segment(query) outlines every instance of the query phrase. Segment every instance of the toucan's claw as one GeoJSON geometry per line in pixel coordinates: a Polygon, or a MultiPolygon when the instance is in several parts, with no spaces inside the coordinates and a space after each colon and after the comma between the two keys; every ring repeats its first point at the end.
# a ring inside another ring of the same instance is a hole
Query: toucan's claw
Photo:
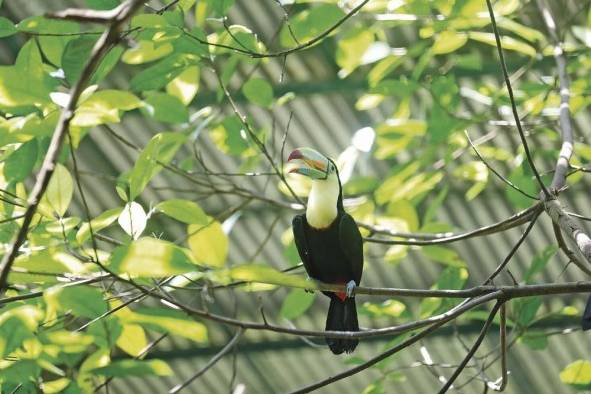
{"type": "Polygon", "coordinates": [[[346,295],[349,299],[350,298],[354,296],[354,292],[356,288],[356,284],[354,280],[352,280],[348,282],[346,286],[346,295]]]}

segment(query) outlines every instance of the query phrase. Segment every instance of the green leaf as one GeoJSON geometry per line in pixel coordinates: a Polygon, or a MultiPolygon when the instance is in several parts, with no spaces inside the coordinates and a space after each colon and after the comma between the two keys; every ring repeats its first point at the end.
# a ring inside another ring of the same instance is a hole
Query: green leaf
{"type": "Polygon", "coordinates": [[[251,103],[264,107],[270,107],[273,102],[274,93],[272,87],[266,80],[259,78],[251,78],[242,86],[242,91],[245,96],[251,103]]]}
{"type": "Polygon", "coordinates": [[[47,283],[57,282],[57,280],[52,274],[58,275],[67,273],[78,274],[86,272],[87,268],[83,263],[73,256],[67,253],[57,250],[47,249],[33,253],[20,255],[15,261],[9,277],[10,283],[28,283],[32,282],[47,283]],[[43,275],[36,273],[43,273],[43,275]]]}
{"type": "Polygon", "coordinates": [[[538,330],[529,330],[519,338],[519,341],[530,348],[534,350],[545,350],[548,346],[548,338],[544,331],[538,330]]]}
{"type": "Polygon", "coordinates": [[[0,38],[5,37],[11,36],[17,32],[17,30],[13,22],[8,19],[4,17],[0,17],[0,38]]]}
{"type": "Polygon", "coordinates": [[[267,265],[257,264],[243,264],[230,269],[229,274],[232,279],[250,282],[254,282],[271,284],[306,289],[315,288],[314,283],[301,276],[291,275],[277,271],[276,269],[267,265]]]}
{"type": "Polygon", "coordinates": [[[135,277],[158,278],[190,272],[195,270],[195,266],[191,263],[191,259],[185,250],[168,241],[159,240],[154,238],[145,237],[133,242],[128,246],[120,246],[113,251],[110,261],[110,266],[115,272],[122,273],[126,273],[135,277]]]}
{"type": "Polygon", "coordinates": [[[4,164],[4,177],[14,182],[21,182],[25,180],[32,171],[36,162],[38,153],[38,147],[36,138],[23,144],[7,158],[4,164]]]}
{"type": "Polygon", "coordinates": [[[180,199],[172,199],[170,200],[164,201],[156,205],[155,209],[160,211],[173,218],[184,223],[206,225],[209,221],[208,217],[198,205],[192,201],[180,199]]]}
{"type": "Polygon", "coordinates": [[[308,310],[313,303],[315,298],[314,294],[300,289],[293,289],[287,296],[283,301],[280,311],[280,316],[290,320],[298,317],[308,310]]]}
{"type": "Polygon", "coordinates": [[[31,107],[35,106],[39,107],[50,103],[49,94],[55,85],[57,81],[48,77],[44,70],[41,55],[37,46],[33,40],[29,40],[24,44],[19,53],[14,66],[6,66],[0,67],[0,106],[13,107],[26,106],[31,107]],[[22,77],[26,74],[26,78],[22,77]]]}
{"type": "Polygon", "coordinates": [[[86,2],[89,8],[100,10],[110,10],[118,6],[120,2],[118,1],[120,0],[86,0],[86,2]]]}
{"type": "Polygon", "coordinates": [[[111,377],[149,376],[170,376],[174,374],[172,370],[167,363],[161,360],[153,359],[148,361],[132,360],[127,360],[115,361],[106,366],[93,369],[88,371],[94,374],[111,377]]]}
{"type": "Polygon", "coordinates": [[[556,254],[559,249],[559,247],[555,245],[548,245],[541,252],[534,256],[530,265],[528,269],[524,275],[524,280],[527,284],[532,283],[532,280],[535,275],[544,270],[545,267],[551,258],[556,254]]]}
{"type": "Polygon", "coordinates": [[[131,80],[131,89],[137,91],[154,90],[159,89],[165,86],[180,74],[187,68],[197,64],[199,60],[195,55],[183,54],[176,54],[165,58],[157,63],[147,68],[136,74],[131,80]]]}
{"type": "Polygon", "coordinates": [[[0,314],[0,356],[4,357],[20,347],[25,340],[33,337],[43,316],[41,311],[36,307],[29,305],[25,305],[16,307],[0,314]]]}
{"type": "Polygon", "coordinates": [[[120,111],[129,111],[141,107],[143,103],[136,96],[128,92],[119,90],[104,90],[93,93],[90,97],[80,104],[76,111],[76,115],[72,121],[73,126],[90,127],[106,123],[116,123],[120,122],[120,111]]]}
{"type": "Polygon", "coordinates": [[[186,106],[175,96],[164,93],[154,93],[149,95],[145,101],[145,105],[142,109],[142,112],[146,113],[158,121],[168,123],[174,124],[188,122],[189,116],[186,106]]]}
{"type": "Polygon", "coordinates": [[[570,385],[574,388],[578,390],[591,390],[591,361],[583,360],[578,360],[566,366],[560,373],[560,380],[564,383],[570,385]]]}
{"type": "Polygon", "coordinates": [[[140,154],[129,176],[130,190],[130,197],[132,201],[142,192],[149,182],[161,169],[163,164],[168,164],[185,141],[187,137],[180,133],[169,132],[167,133],[160,133],[155,135],[140,154]]]}
{"type": "Polygon", "coordinates": [[[13,362],[8,362],[6,366],[0,369],[0,379],[4,382],[10,382],[19,383],[19,385],[26,385],[26,382],[34,381],[41,373],[41,368],[35,360],[25,360],[13,362]]]}
{"type": "Polygon", "coordinates": [[[514,319],[516,323],[523,327],[526,327],[533,322],[536,315],[538,311],[542,304],[542,299],[538,296],[522,298],[513,301],[513,309],[516,316],[514,319]]]}
{"type": "Polygon", "coordinates": [[[166,85],[166,92],[171,95],[176,97],[186,106],[190,104],[198,92],[200,76],[200,70],[196,65],[188,67],[176,77],[166,85]]]}
{"type": "Polygon", "coordinates": [[[83,286],[57,287],[48,288],[44,293],[44,299],[48,306],[48,315],[50,307],[57,311],[70,311],[76,316],[91,319],[101,315],[109,310],[108,303],[104,300],[102,291],[96,287],[88,286],[83,286]]]}
{"type": "MultiPolygon", "coordinates": [[[[90,56],[97,39],[96,37],[88,36],[83,36],[68,42],[64,50],[61,63],[67,80],[71,85],[75,84],[79,79],[83,69],[90,56]]],[[[111,71],[118,61],[123,51],[122,47],[114,47],[105,56],[93,75],[92,82],[97,82],[103,79],[111,71]]]]}
{"type": "Polygon", "coordinates": [[[192,340],[198,343],[203,343],[207,342],[207,329],[205,325],[192,319],[180,311],[167,308],[140,308],[124,318],[125,323],[141,324],[144,327],[160,332],[176,335],[192,340]]]}
{"type": "Polygon", "coordinates": [[[228,237],[224,233],[220,223],[210,219],[206,224],[192,224],[188,226],[188,244],[196,261],[203,264],[215,267],[223,267],[226,261],[228,253],[229,243],[228,237]]]}
{"type": "Polygon", "coordinates": [[[280,35],[280,42],[283,47],[292,47],[310,40],[322,34],[345,16],[344,10],[333,4],[321,4],[321,5],[305,10],[290,18],[290,23],[289,28],[287,25],[282,28],[280,35]],[[296,40],[292,37],[292,33],[295,38],[296,40]]]}
{"type": "Polygon", "coordinates": [[[76,241],[81,244],[87,240],[90,236],[90,229],[91,225],[94,233],[96,233],[103,229],[107,227],[117,220],[123,208],[119,207],[104,212],[90,221],[90,226],[89,223],[83,223],[76,235],[76,241]]]}
{"type": "Polygon", "coordinates": [[[63,216],[68,208],[72,198],[74,189],[73,188],[73,181],[68,170],[62,165],[58,163],[50,180],[43,200],[59,217],[63,216]]]}
{"type": "Polygon", "coordinates": [[[210,132],[211,137],[213,141],[222,152],[230,155],[237,156],[242,155],[249,146],[248,137],[244,130],[244,126],[238,117],[234,116],[225,117],[221,123],[214,127],[210,132]]]}
{"type": "Polygon", "coordinates": [[[466,263],[463,261],[455,250],[449,248],[436,245],[429,245],[431,246],[426,246],[421,249],[423,253],[434,261],[453,267],[461,268],[466,267],[466,263]]]}

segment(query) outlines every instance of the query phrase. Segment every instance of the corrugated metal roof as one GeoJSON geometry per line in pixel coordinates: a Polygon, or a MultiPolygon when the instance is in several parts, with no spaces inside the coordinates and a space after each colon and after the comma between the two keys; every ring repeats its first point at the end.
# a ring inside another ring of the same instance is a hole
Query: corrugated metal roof
{"type": "MultiPolygon", "coordinates": [[[[277,147],[292,112],[293,119],[287,141],[287,149],[306,144],[335,157],[348,146],[353,133],[360,128],[382,122],[392,112],[391,101],[368,112],[356,112],[354,105],[364,86],[362,81],[337,79],[337,67],[330,61],[330,43],[288,57],[285,69],[285,82],[278,82],[282,72],[282,59],[272,59],[261,64],[255,72],[276,84],[277,92],[296,91],[298,97],[285,106],[266,111],[252,107],[241,100],[240,104],[258,127],[270,128],[275,120],[277,147]]],[[[333,356],[323,347],[317,349],[300,339],[266,332],[246,331],[235,356],[228,355],[185,390],[189,393],[227,393],[238,384],[244,384],[248,393],[284,392],[324,378],[347,368],[346,358],[333,356]],[[232,379],[234,361],[236,376],[232,379]]],[[[558,372],[571,361],[588,356],[589,334],[574,333],[551,337],[549,349],[539,353],[519,344],[511,349],[509,363],[511,373],[507,393],[554,393],[571,391],[558,380],[558,372]]],[[[111,177],[131,168],[138,154],[112,137],[101,127],[93,130],[83,143],[79,155],[81,168],[92,173],[102,173],[106,177],[84,176],[83,183],[94,215],[120,204],[111,177]]],[[[121,393],[139,392],[162,393],[186,379],[205,364],[233,335],[233,329],[208,323],[212,344],[203,348],[180,338],[166,338],[150,353],[150,357],[160,357],[168,360],[176,375],[169,378],[116,379],[110,386],[110,392],[121,393]]],[[[385,247],[373,246],[368,251],[363,283],[368,286],[426,288],[431,286],[441,268],[413,251],[398,265],[383,264],[380,257],[385,247]]],[[[453,224],[457,230],[470,229],[507,218],[515,212],[506,199],[501,183],[474,201],[467,204],[461,191],[454,188],[439,214],[440,219],[453,224]]],[[[492,271],[523,230],[514,229],[505,233],[461,242],[455,246],[470,268],[469,285],[478,284],[492,271]]],[[[244,209],[231,234],[230,264],[241,263],[255,252],[278,213],[255,203],[244,209]]],[[[215,292],[215,304],[209,307],[229,315],[238,310],[239,317],[259,320],[258,311],[262,304],[268,319],[282,323],[277,314],[287,290],[280,289],[263,295],[223,290],[215,292]]],[[[440,387],[435,374],[452,374],[447,368],[419,366],[407,368],[422,359],[415,345],[392,360],[392,369],[400,368],[406,376],[406,382],[387,382],[388,392],[431,393],[440,387]]],[[[238,0],[230,13],[230,22],[248,25],[267,42],[272,42],[283,15],[272,1],[238,0]]],[[[458,363],[466,352],[453,337],[453,330],[444,329],[422,342],[436,363],[458,363]]],[[[517,276],[527,268],[532,256],[553,240],[548,220],[543,218],[510,264],[517,276]]],[[[4,12],[16,21],[49,9],[54,10],[80,5],[82,1],[8,1],[4,5],[4,12]]],[[[161,125],[130,115],[114,130],[139,146],[144,146],[152,135],[164,129],[161,125]]],[[[257,258],[280,268],[287,267],[279,235],[289,228],[292,213],[282,211],[274,233],[257,258]]],[[[369,370],[320,390],[324,393],[359,392],[379,376],[375,370],[369,370]]],[[[234,172],[237,164],[219,152],[208,137],[204,136],[199,147],[211,169],[234,172]]],[[[323,328],[327,302],[319,296],[315,306],[294,322],[299,328],[323,328]]],[[[563,273],[565,259],[553,258],[543,276],[544,280],[577,280],[582,276],[575,268],[569,268],[563,273]]],[[[192,106],[194,111],[206,104],[215,105],[215,80],[206,75],[201,91],[192,106]]],[[[151,183],[155,186],[192,190],[194,185],[171,173],[162,173],[151,183]]],[[[237,199],[226,195],[216,195],[201,202],[208,212],[220,212],[236,204],[237,199]]],[[[279,198],[274,180],[265,188],[266,178],[244,179],[237,181],[268,197],[279,198]]],[[[380,351],[391,337],[362,341],[355,355],[368,358],[380,351]]],[[[518,138],[511,127],[496,127],[497,136],[489,143],[498,146],[516,146],[518,138]]],[[[361,171],[383,177],[388,173],[389,164],[366,156],[361,171]]],[[[176,191],[151,188],[141,195],[145,205],[179,195],[176,191]]],[[[131,70],[122,66],[109,77],[109,85],[127,89],[131,70]]],[[[9,39],[0,42],[1,59],[6,62],[14,60],[16,44],[9,39]]],[[[565,198],[566,204],[581,213],[586,211],[585,192],[565,198]]],[[[164,220],[157,224],[166,230],[165,237],[173,239],[182,236],[182,227],[164,220]]],[[[583,140],[588,140],[588,113],[577,117],[577,135],[583,140]]],[[[479,355],[498,346],[498,336],[492,329],[479,355]]],[[[415,29],[400,30],[400,45],[418,38],[415,29]]],[[[472,343],[479,326],[465,321],[466,343],[472,343]]],[[[252,66],[240,70],[230,85],[236,89],[251,70],[252,66]]],[[[371,321],[363,315],[361,325],[366,327],[393,324],[390,320],[371,321]]],[[[497,64],[485,65],[488,78],[497,82],[497,64]]],[[[460,391],[467,393],[482,391],[482,383],[472,383],[460,391]]],[[[483,125],[481,129],[470,130],[473,137],[491,131],[491,125],[483,125]]],[[[495,366],[486,372],[491,379],[500,376],[499,368],[495,366]]],[[[183,294],[187,301],[200,303],[199,294],[183,294]]],[[[458,380],[458,384],[466,380],[473,372],[469,367],[458,380]]],[[[561,305],[566,299],[545,299],[548,304],[561,305]]],[[[458,76],[468,87],[472,82],[468,74],[458,76]]],[[[529,15],[529,8],[524,13],[526,20],[535,20],[536,14],[529,15]]],[[[533,136],[534,146],[541,146],[543,139],[533,136]]],[[[553,163],[549,161],[540,167],[544,170],[552,168],[553,163]]],[[[465,161],[471,157],[466,152],[458,160],[465,161]]],[[[573,321],[565,321],[557,327],[568,327],[573,321]]],[[[574,11],[576,1],[571,1],[566,4],[574,11]]],[[[582,297],[571,297],[581,306],[582,297]]],[[[408,305],[416,309],[416,302],[409,300],[408,305]]],[[[588,192],[589,184],[579,186],[588,192]]],[[[370,298],[359,296],[360,303],[370,298]]],[[[470,107],[462,109],[470,114],[470,107]]]]}

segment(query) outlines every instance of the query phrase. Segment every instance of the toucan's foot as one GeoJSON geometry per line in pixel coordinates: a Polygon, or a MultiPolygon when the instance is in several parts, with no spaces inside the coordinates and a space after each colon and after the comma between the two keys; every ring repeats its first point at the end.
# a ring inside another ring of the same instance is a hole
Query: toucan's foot
{"type": "Polygon", "coordinates": [[[353,297],[356,286],[357,286],[354,280],[352,280],[348,282],[346,286],[346,296],[349,298],[353,297]]]}
{"type": "MultiPolygon", "coordinates": [[[[310,289],[305,289],[304,288],[305,292],[310,293],[314,293],[314,290],[310,289]]],[[[313,279],[312,278],[308,276],[306,280],[311,282],[315,280],[313,279]]]]}

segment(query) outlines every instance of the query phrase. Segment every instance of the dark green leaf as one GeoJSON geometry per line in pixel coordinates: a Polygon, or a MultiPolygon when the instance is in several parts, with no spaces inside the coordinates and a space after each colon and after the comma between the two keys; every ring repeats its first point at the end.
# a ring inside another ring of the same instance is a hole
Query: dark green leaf
{"type": "Polygon", "coordinates": [[[147,68],[136,74],[131,80],[131,88],[136,91],[154,90],[162,88],[165,86],[175,78],[188,67],[198,63],[198,57],[187,54],[179,54],[170,56],[147,68]]]}
{"type": "Polygon", "coordinates": [[[7,37],[12,35],[16,33],[18,31],[17,30],[13,22],[8,19],[4,17],[0,17],[0,38],[3,37],[7,37]]]}
{"type": "Polygon", "coordinates": [[[38,150],[37,145],[37,140],[33,139],[23,144],[14,152],[9,156],[4,165],[4,174],[6,178],[16,182],[23,182],[32,171],[37,159],[38,150]]]}
{"type": "Polygon", "coordinates": [[[531,262],[530,266],[524,275],[524,281],[527,283],[532,283],[532,280],[535,275],[544,270],[545,267],[551,258],[555,255],[559,248],[555,245],[549,245],[536,255],[534,257],[531,262]]]}

